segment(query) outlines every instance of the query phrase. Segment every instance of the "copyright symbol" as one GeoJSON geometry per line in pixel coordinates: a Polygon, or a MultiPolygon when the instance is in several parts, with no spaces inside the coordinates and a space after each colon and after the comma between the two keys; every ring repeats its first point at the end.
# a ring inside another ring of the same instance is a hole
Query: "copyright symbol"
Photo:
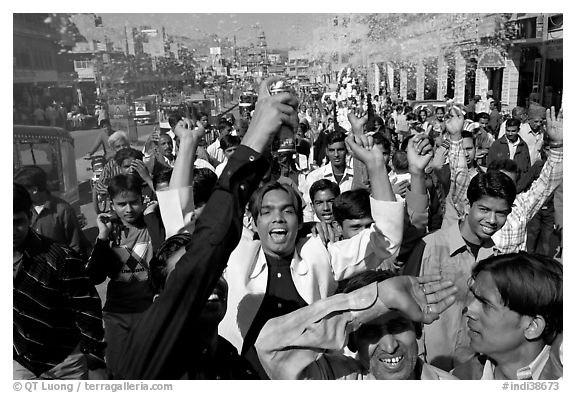
{"type": "Polygon", "coordinates": [[[20,391],[22,388],[22,384],[19,382],[15,382],[13,385],[14,390],[16,391],[20,391]]]}

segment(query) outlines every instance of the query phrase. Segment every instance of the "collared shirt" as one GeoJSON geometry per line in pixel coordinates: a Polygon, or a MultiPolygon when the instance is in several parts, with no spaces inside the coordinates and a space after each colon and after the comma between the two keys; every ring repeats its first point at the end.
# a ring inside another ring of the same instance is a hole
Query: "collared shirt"
{"type": "MultiPolygon", "coordinates": [[[[359,361],[340,352],[347,346],[349,332],[358,330],[361,325],[378,317],[388,310],[378,295],[378,283],[374,283],[347,294],[339,294],[323,299],[289,314],[269,320],[263,328],[256,342],[256,347],[263,366],[271,379],[320,379],[324,380],[345,379],[375,379],[369,370],[365,370],[359,361]]],[[[422,369],[418,379],[457,379],[448,373],[419,361],[422,369]]]]}
{"type": "MultiPolygon", "coordinates": [[[[512,253],[526,250],[527,224],[537,213],[552,193],[562,181],[563,175],[563,151],[552,148],[537,180],[533,182],[529,190],[517,195],[511,210],[503,227],[492,236],[497,248],[497,254],[512,253]]],[[[451,143],[450,158],[451,171],[455,173],[456,180],[452,182],[452,201],[460,218],[469,212],[469,202],[465,193],[473,176],[467,169],[461,140],[451,143]]]]}
{"type": "Polygon", "coordinates": [[[104,332],[102,323],[101,302],[95,287],[91,284],[84,269],[84,263],[74,251],[30,230],[24,246],[22,259],[13,282],[13,358],[38,376],[60,363],[70,354],[79,343],[83,353],[89,352],[103,358],[103,340],[104,332]]]}
{"type": "Polygon", "coordinates": [[[223,162],[225,157],[223,149],[220,146],[220,140],[216,139],[213,143],[208,146],[206,150],[209,155],[221,163],[223,162]]]}
{"type": "Polygon", "coordinates": [[[80,254],[84,258],[86,257],[88,242],[82,231],[75,212],[71,206],[65,201],[50,194],[39,212],[35,209],[32,210],[31,228],[36,232],[66,246],[70,247],[80,254]]]}
{"type": "Polygon", "coordinates": [[[514,161],[514,157],[516,153],[516,150],[521,141],[521,139],[519,138],[514,142],[512,142],[507,138],[506,137],[506,141],[508,145],[509,153],[509,158],[514,161]]]}
{"type": "Polygon", "coordinates": [[[196,351],[195,327],[208,298],[227,264],[229,254],[238,242],[241,235],[242,219],[244,208],[250,196],[257,188],[269,164],[263,156],[244,145],[240,145],[229,161],[227,169],[218,180],[218,184],[204,208],[204,213],[198,217],[193,240],[169,277],[164,290],[131,329],[123,351],[119,373],[121,377],[129,379],[180,379],[187,371],[189,377],[198,375],[197,368],[201,368],[202,355],[196,351]]]}
{"type": "Polygon", "coordinates": [[[428,325],[424,325],[422,342],[423,346],[422,350],[426,361],[431,364],[446,370],[452,369],[455,363],[463,361],[472,356],[474,352],[469,347],[469,339],[463,311],[474,300],[468,288],[468,280],[472,268],[479,261],[494,255],[494,244],[490,241],[482,245],[476,258],[462,236],[460,229],[460,223],[456,222],[451,226],[439,230],[424,237],[421,245],[416,246],[406,265],[412,269],[420,263],[419,276],[430,274],[440,274],[444,279],[451,280],[457,288],[456,302],[441,314],[439,319],[428,325]]]}
{"type": "MultiPolygon", "coordinates": [[[[535,359],[528,365],[517,370],[516,375],[516,379],[521,380],[538,380],[550,356],[551,345],[546,345],[535,359]]],[[[494,376],[495,366],[488,357],[487,357],[484,367],[481,379],[484,380],[495,380],[494,376]]]]}
{"type": "Polygon", "coordinates": [[[312,202],[310,198],[309,191],[312,185],[317,181],[321,179],[326,179],[338,184],[341,193],[352,189],[354,173],[353,164],[352,165],[353,160],[346,159],[347,164],[340,182],[337,182],[336,178],[334,175],[332,164],[330,162],[311,172],[306,177],[306,181],[299,185],[299,187],[304,199],[306,205],[304,209],[304,222],[313,221],[315,216],[314,210],[312,206],[312,202]]]}
{"type": "Polygon", "coordinates": [[[528,147],[530,156],[531,163],[533,166],[535,162],[541,158],[540,153],[543,144],[544,136],[543,132],[536,132],[530,127],[522,127],[519,132],[520,137],[524,140],[528,147]]]}
{"type": "MultiPolygon", "coordinates": [[[[299,294],[308,304],[334,294],[340,281],[363,271],[391,265],[398,252],[402,241],[404,221],[404,202],[382,201],[370,198],[370,206],[374,222],[370,227],[350,238],[326,245],[317,237],[303,238],[298,239],[291,261],[290,270],[294,284],[299,294]]],[[[260,241],[251,239],[242,238],[239,244],[230,256],[225,276],[230,284],[226,315],[219,326],[219,333],[241,350],[244,338],[255,317],[268,285],[268,268],[265,255],[260,241]]]]}
{"type": "MultiPolygon", "coordinates": [[[[519,130],[519,134],[527,133],[531,131],[531,126],[527,123],[521,123],[520,126],[519,130]]],[[[502,138],[505,135],[506,131],[506,121],[504,121],[501,125],[499,130],[498,139],[502,138]]]]}

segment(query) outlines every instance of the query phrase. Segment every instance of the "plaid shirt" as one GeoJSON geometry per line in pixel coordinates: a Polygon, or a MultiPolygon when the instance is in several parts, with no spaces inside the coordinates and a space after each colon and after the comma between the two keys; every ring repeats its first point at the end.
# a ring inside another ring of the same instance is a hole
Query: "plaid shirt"
{"type": "Polygon", "coordinates": [[[84,269],[84,263],[74,251],[30,230],[24,249],[22,260],[13,281],[13,359],[37,375],[41,374],[62,362],[80,342],[80,348],[83,353],[92,353],[103,359],[103,338],[104,332],[102,323],[101,302],[95,287],[91,284],[84,269]]]}
{"type": "MultiPolygon", "coordinates": [[[[551,149],[540,175],[527,192],[517,194],[511,211],[503,227],[497,232],[492,237],[497,249],[497,254],[513,253],[526,250],[527,224],[540,209],[557,186],[561,183],[563,176],[563,150],[551,149]]],[[[466,195],[467,189],[472,177],[468,171],[462,143],[462,138],[458,141],[452,141],[450,149],[450,163],[452,187],[452,199],[460,218],[464,216],[469,212],[469,202],[466,195]]]]}

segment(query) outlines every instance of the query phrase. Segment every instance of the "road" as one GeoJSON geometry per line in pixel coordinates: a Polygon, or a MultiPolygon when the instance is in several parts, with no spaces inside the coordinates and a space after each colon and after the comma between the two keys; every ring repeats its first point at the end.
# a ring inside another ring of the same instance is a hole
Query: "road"
{"type": "MultiPolygon", "coordinates": [[[[91,242],[95,241],[97,234],[96,219],[96,215],[92,205],[92,198],[89,179],[91,178],[90,163],[83,158],[92,147],[97,135],[103,130],[99,129],[93,129],[91,130],[82,130],[69,132],[74,140],[76,161],[77,177],[79,185],[79,197],[81,205],[81,212],[86,216],[87,225],[84,229],[84,233],[91,242]]],[[[149,136],[153,131],[154,126],[152,125],[137,126],[138,142],[131,146],[140,150],[149,136]]],[[[238,120],[239,118],[238,105],[234,102],[230,104],[231,112],[238,120]]],[[[102,154],[101,150],[95,154],[102,154]]]]}

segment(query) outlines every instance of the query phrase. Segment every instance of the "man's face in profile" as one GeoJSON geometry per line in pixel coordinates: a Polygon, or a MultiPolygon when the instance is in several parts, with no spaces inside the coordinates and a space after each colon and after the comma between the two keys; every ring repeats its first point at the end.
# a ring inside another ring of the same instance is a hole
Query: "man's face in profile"
{"type": "Polygon", "coordinates": [[[476,352],[480,352],[492,357],[504,354],[509,354],[518,351],[527,340],[524,335],[525,328],[529,327],[531,318],[523,316],[504,305],[499,291],[490,272],[483,271],[479,273],[470,288],[474,298],[473,302],[468,307],[465,314],[467,318],[468,334],[471,340],[471,346],[476,352]]]}

